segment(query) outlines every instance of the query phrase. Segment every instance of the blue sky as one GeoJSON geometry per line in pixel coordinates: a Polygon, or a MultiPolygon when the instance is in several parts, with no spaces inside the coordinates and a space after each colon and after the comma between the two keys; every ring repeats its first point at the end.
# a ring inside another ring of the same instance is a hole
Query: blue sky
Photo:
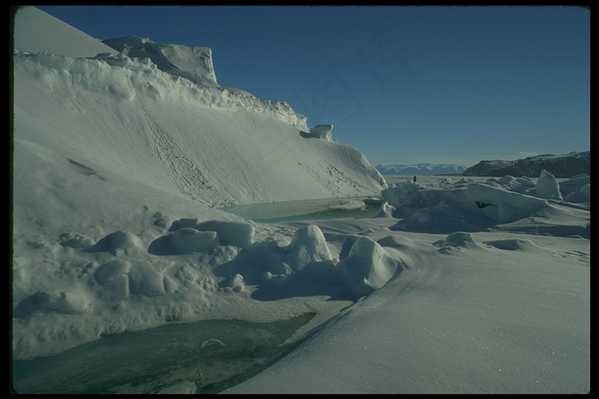
{"type": "Polygon", "coordinates": [[[137,35],[161,42],[212,47],[217,80],[224,86],[243,88],[263,98],[288,101],[295,110],[307,116],[309,124],[336,122],[335,136],[338,141],[353,145],[365,153],[372,163],[407,163],[428,162],[473,164],[482,159],[510,159],[537,154],[588,150],[590,146],[589,11],[576,7],[220,7],[41,6],[43,10],[97,38],[137,35]]]}

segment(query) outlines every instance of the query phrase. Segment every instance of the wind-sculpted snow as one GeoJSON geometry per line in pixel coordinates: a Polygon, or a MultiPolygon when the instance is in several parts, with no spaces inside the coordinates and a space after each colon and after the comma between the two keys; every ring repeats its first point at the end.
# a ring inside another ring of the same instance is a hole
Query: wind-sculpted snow
{"type": "Polygon", "coordinates": [[[245,91],[197,84],[178,75],[163,71],[148,58],[134,59],[124,54],[103,54],[89,58],[75,58],[46,53],[33,53],[29,51],[15,51],[15,67],[32,74],[50,89],[61,89],[67,91],[75,90],[82,88],[89,92],[113,95],[122,100],[133,100],[138,96],[161,102],[192,104],[203,108],[237,110],[242,109],[265,114],[301,129],[306,127],[306,118],[296,114],[287,103],[260,99],[245,91]]]}
{"type": "Polygon", "coordinates": [[[211,49],[206,47],[192,47],[180,45],[166,44],[157,43],[147,38],[143,38],[131,36],[117,38],[107,39],[102,42],[121,53],[132,58],[148,58],[161,70],[168,73],[186,78],[198,84],[218,85],[213,65],[211,49]]]}
{"type": "Polygon", "coordinates": [[[305,118],[296,114],[286,103],[261,100],[244,91],[199,85],[160,70],[148,59],[135,61],[124,55],[104,56],[91,59],[65,57],[48,54],[31,54],[19,52],[14,55],[16,127],[28,123],[32,134],[28,140],[53,148],[75,162],[79,172],[105,180],[108,171],[137,180],[165,191],[175,191],[188,198],[212,205],[221,205],[232,202],[313,198],[376,193],[386,182],[361,153],[350,147],[319,140],[304,140],[297,131],[305,128],[305,118]],[[35,98],[35,113],[30,107],[31,98],[35,98]]]}
{"type": "Polygon", "coordinates": [[[550,199],[562,200],[562,197],[559,184],[554,176],[549,172],[544,169],[541,172],[536,185],[536,195],[543,198],[550,199]]]}
{"type": "Polygon", "coordinates": [[[37,52],[44,52],[76,57],[90,57],[102,53],[117,53],[112,48],[104,44],[99,40],[92,37],[46,13],[35,7],[21,7],[16,12],[14,24],[14,49],[19,50],[37,52]]]}

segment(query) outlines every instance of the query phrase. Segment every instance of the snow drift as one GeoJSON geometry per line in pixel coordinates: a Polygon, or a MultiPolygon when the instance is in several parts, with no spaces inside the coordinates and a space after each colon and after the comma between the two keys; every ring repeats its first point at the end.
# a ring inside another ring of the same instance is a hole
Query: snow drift
{"type": "Polygon", "coordinates": [[[119,52],[132,58],[148,58],[161,70],[168,73],[186,78],[198,84],[217,85],[217,82],[212,59],[212,49],[205,47],[192,47],[180,45],[164,44],[154,42],[148,38],[142,38],[134,36],[125,37],[103,40],[104,43],[119,52]]]}
{"type": "MultiPolygon", "coordinates": [[[[121,53],[33,8],[18,11],[15,30],[14,75],[14,107],[13,300],[18,316],[14,321],[13,356],[23,358],[63,350],[106,334],[155,326],[167,321],[232,316],[276,319],[296,305],[279,310],[276,305],[227,296],[228,290],[242,293],[252,276],[231,277],[230,286],[220,286],[211,269],[231,261],[254,244],[254,228],[239,217],[214,208],[231,203],[377,194],[387,183],[360,152],[351,147],[321,140],[306,140],[297,133],[306,128],[306,118],[295,113],[288,103],[260,99],[248,92],[217,85],[209,50],[130,39],[106,42],[125,51],[121,53]],[[189,219],[196,223],[167,231],[172,222],[189,219]],[[69,52],[61,51],[59,44],[64,43],[69,52]]],[[[288,266],[280,264],[270,277],[284,278],[288,266]]],[[[296,261],[303,262],[303,249],[299,247],[296,261]]]]}

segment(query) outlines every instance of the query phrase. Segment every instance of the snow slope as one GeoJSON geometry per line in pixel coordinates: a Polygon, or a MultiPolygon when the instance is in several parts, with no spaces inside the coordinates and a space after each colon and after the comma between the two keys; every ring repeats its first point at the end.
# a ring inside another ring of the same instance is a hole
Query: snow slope
{"type": "Polygon", "coordinates": [[[99,53],[117,53],[113,49],[94,38],[34,7],[22,7],[17,10],[14,23],[14,48],[34,52],[47,52],[66,56],[89,57],[95,56],[99,53]]]}
{"type": "Polygon", "coordinates": [[[383,186],[384,180],[360,153],[348,146],[301,138],[298,130],[305,122],[288,107],[280,103],[264,102],[247,93],[241,93],[220,88],[208,88],[163,72],[150,63],[136,62],[123,56],[109,59],[86,59],[37,54],[18,54],[14,56],[16,141],[26,139],[19,131],[22,124],[37,127],[27,139],[74,157],[100,171],[108,170],[186,197],[215,205],[230,202],[246,202],[374,194],[383,186]],[[116,59],[122,62],[122,66],[111,65],[116,59]]]}
{"type": "MultiPolygon", "coordinates": [[[[410,266],[384,287],[316,330],[300,347],[266,370],[226,392],[231,393],[564,393],[585,393],[590,389],[590,271],[588,260],[590,248],[588,240],[492,233],[472,234],[476,245],[460,247],[457,242],[441,248],[430,245],[441,236],[393,232],[396,248],[384,247],[410,260],[410,266]]],[[[321,223],[324,233],[339,231],[340,224],[321,223]]],[[[388,231],[379,228],[374,237],[389,235],[388,231]]]]}
{"type": "MultiPolygon", "coordinates": [[[[305,312],[304,300],[272,303],[249,300],[245,294],[230,294],[220,288],[210,268],[235,257],[240,249],[226,244],[221,236],[217,247],[203,253],[203,261],[198,261],[198,252],[176,256],[156,255],[149,252],[152,243],[167,236],[170,223],[182,218],[196,218],[200,221],[242,219],[214,208],[228,203],[377,194],[386,182],[361,153],[351,147],[320,140],[302,138],[299,131],[307,129],[305,117],[295,113],[287,103],[260,99],[247,92],[193,81],[184,76],[191,66],[179,62],[186,54],[164,52],[180,69],[164,71],[149,58],[131,58],[123,54],[110,54],[102,43],[59,22],[37,9],[26,10],[17,18],[15,31],[14,86],[13,309],[19,308],[19,317],[13,320],[13,353],[17,359],[56,352],[112,332],[152,327],[169,321],[229,317],[276,320],[305,312]],[[66,43],[70,56],[58,55],[58,43],[66,43]],[[112,270],[105,279],[99,270],[112,270]],[[35,26],[35,35],[30,35],[27,27],[35,26]]],[[[256,229],[258,242],[270,234],[269,229],[256,229]]]]}

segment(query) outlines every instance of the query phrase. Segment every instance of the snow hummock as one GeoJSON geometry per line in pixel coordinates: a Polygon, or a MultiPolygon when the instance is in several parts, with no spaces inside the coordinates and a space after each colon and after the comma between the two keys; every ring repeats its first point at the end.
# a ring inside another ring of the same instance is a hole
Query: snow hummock
{"type": "Polygon", "coordinates": [[[543,169],[540,174],[536,184],[536,195],[543,198],[550,199],[562,200],[562,196],[560,192],[559,184],[555,177],[551,173],[544,169],[543,169]]]}
{"type": "MultiPolygon", "coordinates": [[[[524,393],[587,392],[590,385],[590,242],[590,215],[587,208],[532,197],[530,180],[508,177],[482,183],[464,179],[391,187],[384,196],[403,220],[381,218],[313,220],[257,225],[215,207],[228,202],[258,202],[294,199],[354,198],[378,195],[388,184],[357,149],[322,140],[306,140],[298,133],[307,123],[288,106],[257,98],[242,91],[194,82],[176,70],[163,71],[150,59],[132,58],[124,54],[68,57],[22,51],[14,53],[15,99],[13,279],[14,311],[12,345],[15,360],[48,355],[109,335],[161,325],[203,319],[279,320],[310,311],[332,309],[298,337],[308,336],[295,350],[231,390],[239,392],[524,393]],[[280,143],[287,152],[277,153],[272,143],[280,143]],[[180,236],[179,250],[173,249],[173,236],[180,236]],[[209,237],[210,247],[197,251],[209,237]],[[338,313],[340,303],[351,308],[338,313]]],[[[200,388],[183,375],[177,384],[163,388],[168,392],[193,392],[200,388]]],[[[591,188],[575,181],[570,192],[591,188]]]]}
{"type": "Polygon", "coordinates": [[[212,220],[204,222],[198,223],[193,227],[200,231],[215,231],[218,235],[218,239],[221,245],[230,245],[242,248],[247,248],[252,244],[254,237],[255,229],[252,224],[245,222],[236,222],[212,220]]]}
{"type": "Polygon", "coordinates": [[[376,217],[393,217],[393,212],[395,211],[395,207],[391,205],[387,202],[386,201],[382,203],[380,208],[377,214],[376,213],[376,217]]]}
{"type": "Polygon", "coordinates": [[[384,248],[368,237],[360,237],[354,241],[348,255],[337,265],[352,293],[358,297],[369,294],[374,290],[381,288],[395,275],[398,270],[401,271],[402,267],[396,259],[388,255],[384,248]]]}
{"type": "Polygon", "coordinates": [[[219,243],[219,236],[216,231],[199,231],[193,228],[182,228],[172,232],[170,239],[173,247],[181,253],[186,253],[207,250],[215,248],[219,243]]]}
{"type": "Polygon", "coordinates": [[[288,262],[291,267],[295,270],[300,270],[306,265],[313,262],[332,260],[332,257],[321,229],[316,225],[308,225],[297,230],[291,243],[288,248],[289,255],[288,262]]]}
{"type": "Polygon", "coordinates": [[[571,192],[565,197],[566,201],[578,203],[590,203],[590,192],[591,194],[590,184],[584,184],[576,191],[571,192]]]}
{"type": "Polygon", "coordinates": [[[334,129],[334,124],[321,124],[317,125],[310,129],[310,132],[299,131],[301,136],[307,138],[319,138],[329,142],[333,141],[332,133],[334,129]]]}
{"type": "Polygon", "coordinates": [[[120,252],[129,253],[138,253],[145,250],[144,245],[140,238],[130,232],[122,231],[116,231],[104,237],[95,244],[86,250],[90,252],[110,252],[116,255],[120,252]]]}
{"type": "Polygon", "coordinates": [[[514,192],[500,188],[478,183],[474,183],[469,185],[465,193],[467,198],[473,203],[477,201],[480,203],[490,205],[480,209],[483,213],[497,223],[508,223],[532,215],[546,206],[546,202],[542,199],[537,198],[527,195],[514,192]]]}

